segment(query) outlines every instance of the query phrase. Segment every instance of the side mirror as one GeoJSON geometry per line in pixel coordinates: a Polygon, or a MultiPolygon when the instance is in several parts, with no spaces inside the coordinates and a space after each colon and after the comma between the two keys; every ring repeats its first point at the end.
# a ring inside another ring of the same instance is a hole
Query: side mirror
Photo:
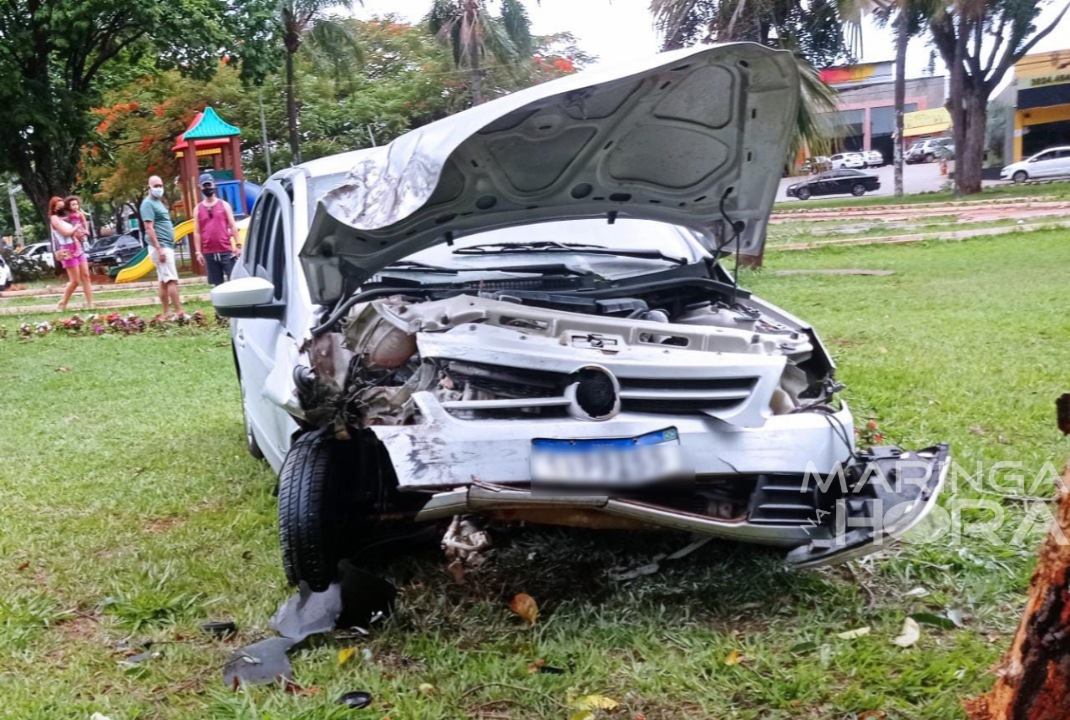
{"type": "Polygon", "coordinates": [[[259,277],[245,277],[229,281],[212,289],[210,294],[212,303],[218,315],[237,318],[280,318],[284,316],[285,304],[275,300],[275,287],[270,281],[259,277]]]}

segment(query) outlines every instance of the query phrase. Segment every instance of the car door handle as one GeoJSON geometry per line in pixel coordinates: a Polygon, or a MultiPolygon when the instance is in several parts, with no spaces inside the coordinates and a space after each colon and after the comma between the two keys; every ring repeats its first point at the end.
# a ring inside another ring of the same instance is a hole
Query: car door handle
{"type": "Polygon", "coordinates": [[[236,335],[236,342],[240,347],[244,348],[246,344],[244,332],[240,329],[236,335]]]}

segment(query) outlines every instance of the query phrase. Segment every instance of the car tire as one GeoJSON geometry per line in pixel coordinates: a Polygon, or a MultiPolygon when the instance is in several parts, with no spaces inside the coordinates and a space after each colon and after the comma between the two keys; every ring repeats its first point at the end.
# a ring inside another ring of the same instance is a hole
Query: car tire
{"type": "Polygon", "coordinates": [[[859,197],[865,194],[866,190],[865,186],[861,183],[856,183],[851,190],[851,194],[854,196],[859,197]]]}
{"type": "Polygon", "coordinates": [[[285,574],[291,586],[305,582],[312,591],[324,591],[336,577],[338,561],[343,557],[342,534],[346,519],[345,502],[340,472],[343,452],[342,442],[333,437],[327,427],[300,436],[290,448],[279,476],[278,527],[285,574]]]}
{"type": "Polygon", "coordinates": [[[811,191],[807,188],[800,188],[796,193],[796,197],[800,200],[805,201],[811,197],[811,191]]]}
{"type": "Polygon", "coordinates": [[[1012,179],[1014,183],[1019,184],[1023,183],[1028,179],[1028,175],[1024,170],[1020,170],[1013,173],[1012,179]]]}

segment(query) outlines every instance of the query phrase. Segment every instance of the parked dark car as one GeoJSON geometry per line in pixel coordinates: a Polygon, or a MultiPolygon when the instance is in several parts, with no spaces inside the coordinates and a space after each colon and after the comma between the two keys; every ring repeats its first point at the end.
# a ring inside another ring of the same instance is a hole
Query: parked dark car
{"type": "Polygon", "coordinates": [[[860,197],[869,191],[874,191],[880,188],[880,179],[875,175],[849,169],[840,169],[823,173],[807,180],[792,185],[787,188],[787,195],[803,200],[819,195],[850,194],[860,197]]]}
{"type": "Polygon", "coordinates": [[[108,266],[121,265],[126,263],[139,253],[143,247],[141,241],[135,236],[126,234],[100,239],[87,253],[88,263],[108,266]]]}

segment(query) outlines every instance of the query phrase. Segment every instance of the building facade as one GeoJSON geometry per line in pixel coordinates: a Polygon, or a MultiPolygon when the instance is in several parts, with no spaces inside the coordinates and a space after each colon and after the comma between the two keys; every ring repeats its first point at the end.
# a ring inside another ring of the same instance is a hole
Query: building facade
{"type": "Polygon", "coordinates": [[[1070,145],[1070,49],[1024,56],[1014,67],[1013,89],[1003,95],[1013,97],[1014,119],[1011,142],[1012,157],[1010,161],[1017,162],[1051,146],[1070,145]]]}
{"type": "MultiPolygon", "coordinates": [[[[893,155],[895,123],[893,63],[889,61],[825,69],[820,77],[837,91],[837,111],[829,120],[836,150],[844,151],[879,150],[889,161],[893,155]]],[[[943,109],[945,96],[945,80],[943,76],[906,79],[905,113],[943,109]]],[[[906,138],[931,136],[943,133],[948,129],[926,121],[926,116],[918,115],[919,123],[913,128],[907,127],[904,134],[906,138]]]]}

